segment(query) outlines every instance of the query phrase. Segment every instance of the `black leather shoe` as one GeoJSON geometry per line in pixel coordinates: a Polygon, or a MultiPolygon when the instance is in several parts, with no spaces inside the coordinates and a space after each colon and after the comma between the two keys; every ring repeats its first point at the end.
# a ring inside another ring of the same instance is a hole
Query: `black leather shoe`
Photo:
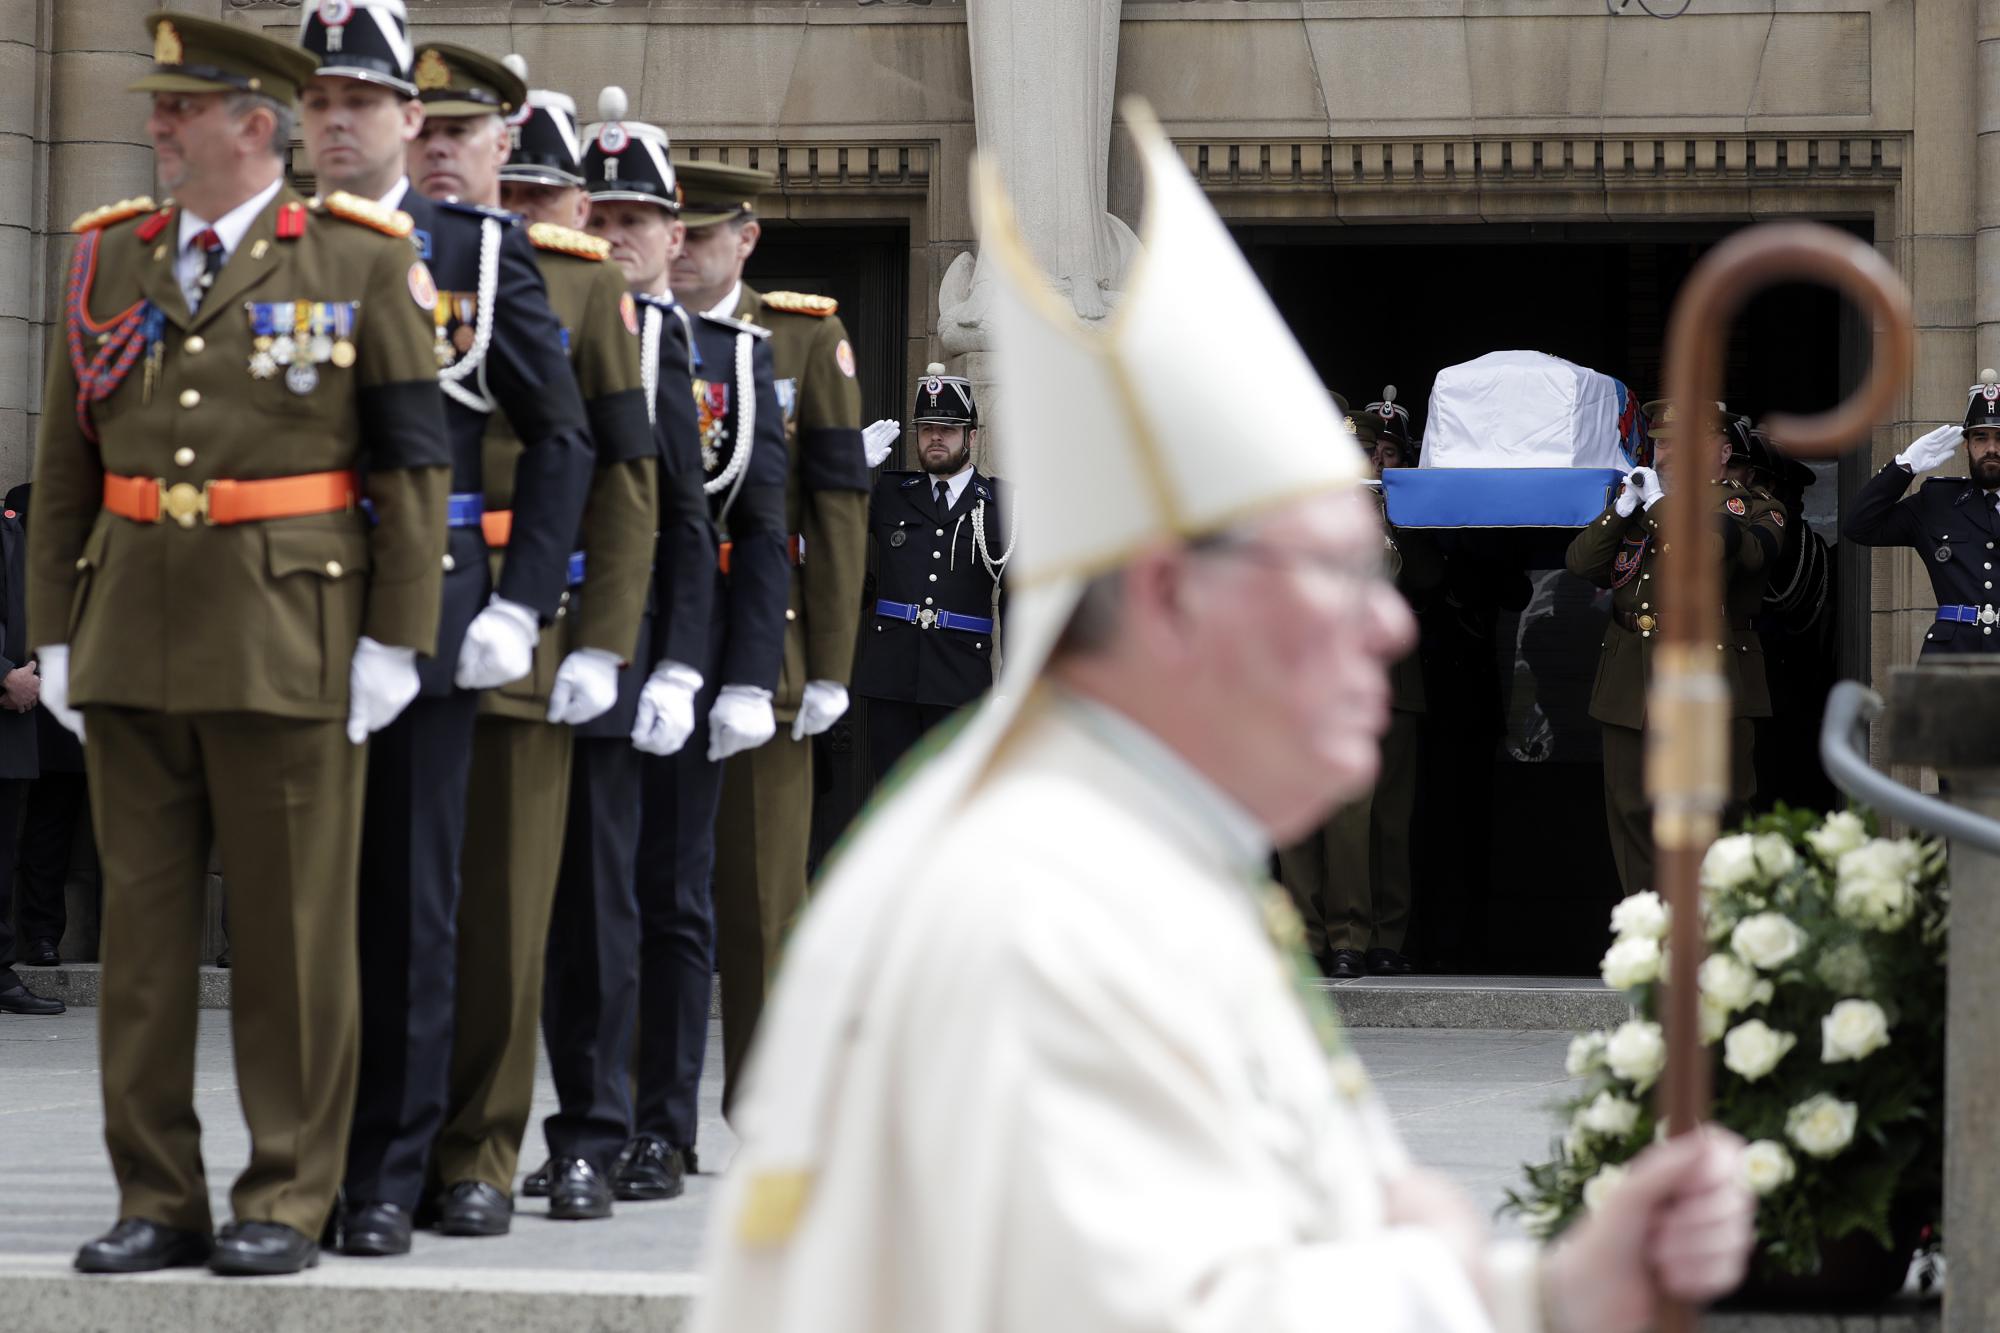
{"type": "Polygon", "coordinates": [[[263,1221],[231,1223],[219,1233],[208,1262],[212,1273],[228,1276],[272,1276],[293,1274],[318,1265],[320,1252],[318,1244],[303,1233],[287,1225],[263,1221]]]}
{"type": "Polygon", "coordinates": [[[56,940],[43,938],[34,941],[30,946],[26,960],[27,965],[41,967],[56,967],[62,965],[56,940]]]}
{"type": "Polygon", "coordinates": [[[1415,973],[1415,966],[1407,957],[1397,950],[1386,948],[1373,948],[1366,952],[1366,964],[1369,974],[1381,976],[1406,976],[1415,973]]]}
{"type": "Polygon", "coordinates": [[[24,985],[17,982],[15,985],[0,991],[0,1013],[41,1016],[59,1015],[66,1011],[66,1005],[60,1000],[44,998],[33,994],[24,985]]]}
{"type": "Polygon", "coordinates": [[[413,1224],[410,1214],[394,1203],[362,1203],[350,1205],[342,1210],[340,1252],[346,1255],[361,1257],[383,1257],[407,1254],[411,1249],[413,1224]]]}
{"type": "Polygon", "coordinates": [[[73,1264],[81,1272],[101,1274],[146,1272],[175,1267],[198,1267],[208,1260],[213,1245],[206,1233],[167,1227],[139,1217],[120,1220],[110,1231],[80,1247],[73,1264]]]}
{"type": "Polygon", "coordinates": [[[648,1134],[637,1136],[619,1168],[614,1183],[615,1198],[625,1201],[655,1201],[677,1197],[683,1193],[687,1165],[681,1151],[671,1147],[660,1137],[648,1134]]]}
{"type": "Polygon", "coordinates": [[[438,1204],[437,1230],[443,1234],[457,1236],[496,1236],[508,1234],[513,1210],[511,1198],[490,1184],[477,1181],[461,1181],[447,1187],[438,1204]]]}
{"type": "Polygon", "coordinates": [[[520,1192],[524,1197],[535,1198],[548,1197],[550,1189],[550,1178],[554,1161],[552,1159],[523,1179],[520,1192]]]}
{"type": "Polygon", "coordinates": [[[1334,979],[1355,979],[1367,975],[1368,969],[1364,954],[1359,949],[1333,949],[1330,965],[1327,970],[1327,975],[1334,979]]]}
{"type": "Polygon", "coordinates": [[[613,1192],[611,1187],[589,1162],[579,1158],[553,1160],[548,1167],[548,1217],[557,1220],[587,1220],[607,1218],[612,1215],[613,1192]]]}

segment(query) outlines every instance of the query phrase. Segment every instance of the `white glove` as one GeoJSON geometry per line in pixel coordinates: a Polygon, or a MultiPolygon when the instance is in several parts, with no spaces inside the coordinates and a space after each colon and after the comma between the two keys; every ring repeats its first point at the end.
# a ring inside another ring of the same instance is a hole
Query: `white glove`
{"type": "Polygon", "coordinates": [[[616,655],[601,649],[584,648],[571,651],[559,665],[551,692],[548,719],[551,723],[579,726],[594,720],[610,710],[617,701],[620,660],[616,655]]]}
{"type": "Polygon", "coordinates": [[[1931,431],[1920,437],[1895,457],[1894,461],[1910,468],[1913,473],[1922,473],[1939,467],[1956,453],[1963,430],[1959,425],[1945,425],[1931,431]]]}
{"type": "Polygon", "coordinates": [[[455,683],[459,688],[469,690],[491,689],[526,677],[533,668],[533,653],[541,633],[535,615],[527,608],[503,599],[495,594],[468,626],[455,669],[455,683]]]}
{"type": "Polygon", "coordinates": [[[420,687],[415,648],[387,646],[365,635],[358,640],[350,665],[350,708],[347,727],[348,740],[356,746],[365,742],[369,735],[389,725],[417,697],[420,687]]]}
{"type": "Polygon", "coordinates": [[[1664,489],[1656,470],[1646,467],[1634,468],[1633,478],[1638,481],[1641,488],[1641,501],[1645,510],[1650,511],[1665,495],[1664,489]]]}
{"type": "Polygon", "coordinates": [[[59,723],[81,742],[85,736],[85,724],[81,713],[68,705],[68,681],[69,649],[66,644],[42,646],[36,652],[40,685],[39,701],[59,723]]]}
{"type": "Polygon", "coordinates": [[[801,700],[791,732],[791,738],[796,741],[823,733],[848,711],[850,700],[845,686],[829,681],[809,681],[804,687],[801,700]]]}
{"type": "Polygon", "coordinates": [[[1629,517],[1638,507],[1643,495],[1643,478],[1638,475],[1640,470],[1636,468],[1625,473],[1623,483],[1614,500],[1614,510],[1621,517],[1629,517]]]}
{"type": "Polygon", "coordinates": [[[707,758],[713,763],[768,742],[776,733],[776,724],[769,691],[753,686],[725,685],[720,690],[709,715],[710,740],[707,758]]]}
{"type": "Polygon", "coordinates": [[[883,419],[862,429],[864,452],[868,468],[878,468],[888,457],[891,446],[901,433],[901,424],[895,420],[883,419]]]}
{"type": "Polygon", "coordinates": [[[691,668],[668,659],[662,659],[641,689],[635,724],[631,736],[634,747],[647,754],[663,757],[677,753],[686,743],[695,728],[694,701],[703,684],[703,677],[691,668]]]}

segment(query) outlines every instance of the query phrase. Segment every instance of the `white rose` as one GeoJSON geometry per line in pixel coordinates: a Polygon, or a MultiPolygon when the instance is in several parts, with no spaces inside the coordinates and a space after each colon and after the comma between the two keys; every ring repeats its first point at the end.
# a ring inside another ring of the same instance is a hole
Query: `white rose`
{"type": "Polygon", "coordinates": [[[1625,898],[1611,913],[1611,925],[1614,933],[1621,937],[1641,937],[1658,940],[1666,935],[1669,924],[1669,911],[1656,892],[1646,891],[1625,898]]]}
{"type": "Polygon", "coordinates": [[[1703,887],[1719,890],[1734,889],[1752,881],[1759,872],[1752,835],[1738,834],[1717,839],[1705,853],[1700,872],[1700,880],[1703,887]]]}
{"type": "Polygon", "coordinates": [[[1638,1104],[1609,1091],[1603,1091],[1591,1102],[1577,1111],[1574,1122],[1589,1134],[1609,1138],[1621,1138],[1631,1133],[1636,1126],[1640,1113],[1638,1104]]]}
{"type": "Polygon", "coordinates": [[[1858,1118],[1858,1108],[1855,1103],[1843,1101],[1822,1092],[1794,1106],[1787,1112],[1786,1133],[1793,1143],[1808,1154],[1821,1158],[1831,1158],[1841,1153],[1852,1141],[1858,1118]]]}
{"type": "Polygon", "coordinates": [[[1790,840],[1782,834],[1768,833],[1754,836],[1753,855],[1760,872],[1766,879],[1773,882],[1784,879],[1797,867],[1798,858],[1790,840]]]}
{"type": "Polygon", "coordinates": [[[1549,1239],[1562,1215],[1562,1209],[1556,1204],[1543,1204],[1524,1210],[1520,1218],[1523,1229],[1531,1238],[1543,1240],[1549,1239]]]}
{"type": "Polygon", "coordinates": [[[1772,1140],[1760,1140],[1748,1145],[1743,1160],[1745,1184],[1759,1196],[1767,1195],[1796,1178],[1796,1165],[1790,1153],[1782,1144],[1772,1140]]]}
{"type": "Polygon", "coordinates": [[[1607,1037],[1604,1032],[1592,1032],[1575,1036],[1569,1045],[1565,1063],[1566,1073],[1573,1078],[1584,1077],[1601,1065],[1607,1037]]]}
{"type": "Polygon", "coordinates": [[[1848,999],[1837,1002],[1822,1021],[1823,1062],[1832,1063],[1860,1060],[1889,1044],[1889,1023],[1883,1008],[1871,1000],[1848,999]]]}
{"type": "Polygon", "coordinates": [[[1750,1004],[1758,979],[1754,971],[1730,954],[1713,954],[1704,960],[1698,971],[1698,985],[1704,998],[1712,998],[1728,1012],[1745,1008],[1750,1004]]]}
{"type": "Polygon", "coordinates": [[[1642,1091],[1654,1081],[1664,1066],[1665,1046],[1661,1028],[1658,1023],[1634,1019],[1626,1022],[1612,1033],[1606,1045],[1605,1056],[1607,1064],[1616,1076],[1633,1083],[1642,1091]]]}
{"type": "Polygon", "coordinates": [[[1770,1004],[1775,994],[1775,984],[1767,978],[1758,981],[1752,991],[1751,1002],[1753,1006],[1770,1004]]]}
{"type": "Polygon", "coordinates": [[[1732,1010],[1709,995],[1704,994],[1699,997],[1699,1035],[1701,1044],[1705,1046],[1713,1045],[1722,1038],[1729,1026],[1732,1015],[1732,1010]]]}
{"type": "Polygon", "coordinates": [[[1830,989],[1847,994],[1866,994],[1872,982],[1872,966],[1866,951],[1858,943],[1850,942],[1826,950],[1815,965],[1816,976],[1830,989]]]}
{"type": "Polygon", "coordinates": [[[1884,931],[1898,930],[1908,919],[1915,902],[1912,889],[1920,858],[1913,844],[1876,839],[1841,856],[1836,867],[1835,911],[1842,917],[1884,931]]]}
{"type": "Polygon", "coordinates": [[[1820,826],[1805,835],[1806,841],[1827,864],[1834,864],[1845,854],[1864,845],[1869,839],[1863,821],[1852,812],[1842,811],[1827,816],[1820,826]]]}
{"type": "Polygon", "coordinates": [[[1776,912],[1762,912],[1738,923],[1731,935],[1731,947],[1737,956],[1761,970],[1770,971],[1780,967],[1798,954],[1806,940],[1805,932],[1788,918],[1776,912]]]}
{"type": "Polygon", "coordinates": [[[1622,1180],[1626,1169],[1618,1165],[1605,1165],[1583,1186],[1582,1197],[1585,1207],[1592,1212],[1597,1211],[1622,1180]]]}
{"type": "Polygon", "coordinates": [[[1797,1036],[1774,1030],[1761,1020],[1754,1019],[1730,1029],[1724,1040],[1724,1066],[1753,1083],[1768,1074],[1796,1044],[1797,1036]]]}
{"type": "Polygon", "coordinates": [[[1628,990],[1659,978],[1661,971],[1661,951],[1657,939],[1643,937],[1627,937],[1616,941],[1605,954],[1601,964],[1602,977],[1607,985],[1618,990],[1628,990]]]}

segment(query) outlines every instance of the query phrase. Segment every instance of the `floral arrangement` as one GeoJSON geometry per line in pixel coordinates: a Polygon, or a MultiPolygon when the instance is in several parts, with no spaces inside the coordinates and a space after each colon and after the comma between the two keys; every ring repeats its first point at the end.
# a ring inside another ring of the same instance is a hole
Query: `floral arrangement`
{"type": "MultiPolygon", "coordinates": [[[[1817,1273],[1823,1245],[1862,1232],[1893,1252],[1922,1223],[1935,1237],[1942,1207],[1946,896],[1943,847],[1934,841],[1877,837],[1872,818],[1852,811],[1818,817],[1782,807],[1712,844],[1700,868],[1708,955],[1699,970],[1701,1040],[1718,1051],[1712,1118],[1748,1140],[1747,1181],[1759,1196],[1759,1272],[1817,1273]]],[[[1546,1238],[1559,1234],[1615,1191],[1626,1163],[1663,1132],[1650,1095],[1666,1061],[1660,1017],[1669,908],[1648,891],[1625,899],[1611,914],[1615,939],[1601,963],[1606,983],[1631,995],[1636,1016],[1614,1030],[1581,1034],[1571,1042],[1566,1069],[1583,1087],[1566,1105],[1568,1127],[1551,1161],[1527,1168],[1527,1187],[1508,1196],[1528,1232],[1546,1238]]]]}

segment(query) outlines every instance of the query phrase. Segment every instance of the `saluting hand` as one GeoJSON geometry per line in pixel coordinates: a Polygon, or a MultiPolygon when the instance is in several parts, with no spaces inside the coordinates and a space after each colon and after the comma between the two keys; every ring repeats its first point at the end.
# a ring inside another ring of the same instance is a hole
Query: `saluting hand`
{"type": "Polygon", "coordinates": [[[1907,467],[1914,473],[1922,473],[1939,467],[1954,455],[1964,431],[1959,425],[1947,424],[1931,431],[1915,440],[1902,452],[1895,456],[1894,461],[1907,467]]]}
{"type": "Polygon", "coordinates": [[[894,441],[902,434],[900,422],[888,419],[876,421],[862,430],[866,464],[871,469],[880,467],[887,458],[894,441]]]}

